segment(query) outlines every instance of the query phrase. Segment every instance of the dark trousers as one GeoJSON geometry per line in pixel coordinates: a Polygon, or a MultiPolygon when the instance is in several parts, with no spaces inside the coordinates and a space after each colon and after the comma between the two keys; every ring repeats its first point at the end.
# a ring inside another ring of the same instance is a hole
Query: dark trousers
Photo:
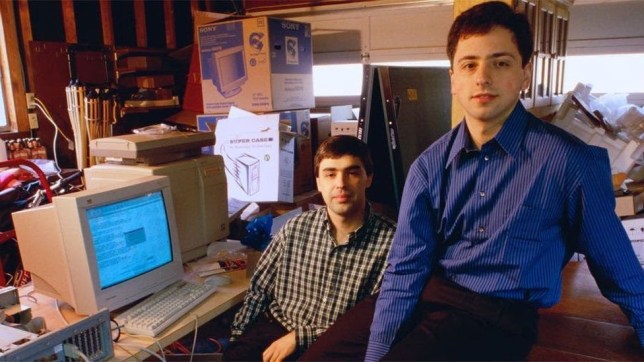
{"type": "MultiPolygon", "coordinates": [[[[413,360],[524,360],[536,341],[538,315],[536,309],[519,302],[483,296],[465,289],[450,281],[437,277],[432,277],[425,286],[419,303],[412,317],[400,330],[394,343],[384,360],[398,361],[413,360]]],[[[364,300],[336,321],[304,354],[299,360],[306,361],[345,361],[364,360],[377,296],[373,296],[364,300]]]]}
{"type": "MultiPolygon", "coordinates": [[[[258,316],[254,322],[246,330],[242,335],[238,337],[226,347],[222,357],[222,361],[261,361],[263,351],[271,345],[276,340],[290,332],[278,322],[267,312],[258,316]]],[[[297,351],[292,355],[285,360],[292,361],[297,359],[298,355],[297,351]]]]}

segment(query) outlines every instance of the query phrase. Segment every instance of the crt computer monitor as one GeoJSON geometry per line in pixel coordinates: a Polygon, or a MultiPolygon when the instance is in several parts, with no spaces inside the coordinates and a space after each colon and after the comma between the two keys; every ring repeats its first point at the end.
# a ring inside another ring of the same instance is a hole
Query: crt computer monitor
{"type": "Polygon", "coordinates": [[[148,176],[115,186],[83,191],[54,197],[53,203],[13,213],[13,220],[21,255],[25,269],[30,272],[35,290],[68,303],[80,314],[93,314],[103,308],[114,310],[136,301],[181,279],[183,270],[169,180],[164,176],[148,176]]]}
{"type": "Polygon", "coordinates": [[[236,46],[214,52],[212,56],[213,62],[213,72],[212,79],[214,84],[222,95],[227,98],[233,96],[241,91],[241,85],[248,79],[243,46],[236,46]]]}

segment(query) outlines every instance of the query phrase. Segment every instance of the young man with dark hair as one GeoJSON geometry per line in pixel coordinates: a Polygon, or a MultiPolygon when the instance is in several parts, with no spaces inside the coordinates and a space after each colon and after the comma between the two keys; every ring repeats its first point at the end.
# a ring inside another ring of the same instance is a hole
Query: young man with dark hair
{"type": "Polygon", "coordinates": [[[296,358],[341,315],[362,299],[377,292],[380,285],[388,252],[395,229],[395,223],[373,213],[366,199],[366,189],[372,184],[373,164],[368,147],[356,137],[344,135],[328,138],[318,148],[314,162],[317,186],[326,206],[294,217],[274,236],[266,251],[261,256],[242,307],[235,317],[232,326],[232,341],[223,355],[224,360],[248,361],[253,360],[278,361],[296,358]]]}
{"type": "Polygon", "coordinates": [[[421,154],[408,172],[401,204],[397,228],[379,296],[362,302],[333,325],[328,338],[321,337],[302,358],[308,360],[524,360],[537,339],[538,308],[549,307],[558,302],[561,292],[561,272],[574,252],[582,253],[604,296],[621,307],[644,345],[644,272],[616,213],[607,150],[586,144],[560,129],[538,119],[527,112],[519,101],[519,93],[530,84],[532,40],[528,21],[503,2],[485,2],[464,12],[455,19],[448,37],[452,94],[464,109],[464,120],[421,154]],[[351,328],[345,336],[331,332],[351,328]]]}

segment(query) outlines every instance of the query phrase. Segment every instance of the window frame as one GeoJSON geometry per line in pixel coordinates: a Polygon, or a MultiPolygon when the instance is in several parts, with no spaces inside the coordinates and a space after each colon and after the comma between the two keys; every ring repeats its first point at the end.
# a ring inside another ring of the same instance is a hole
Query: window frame
{"type": "Polygon", "coordinates": [[[0,1],[0,66],[3,94],[6,114],[8,119],[8,126],[0,128],[0,134],[4,135],[12,133],[25,132],[29,132],[29,124],[27,112],[26,100],[25,81],[16,26],[17,26],[13,1],[0,1]]]}

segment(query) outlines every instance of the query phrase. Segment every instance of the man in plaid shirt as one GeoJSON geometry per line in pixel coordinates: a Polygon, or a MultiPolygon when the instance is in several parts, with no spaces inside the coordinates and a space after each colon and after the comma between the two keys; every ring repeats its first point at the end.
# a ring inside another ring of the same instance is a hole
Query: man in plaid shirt
{"type": "Polygon", "coordinates": [[[276,361],[295,359],[341,315],[365,297],[374,294],[379,288],[395,227],[395,222],[373,213],[366,199],[366,189],[372,184],[373,164],[367,145],[353,136],[333,136],[324,141],[319,147],[314,160],[317,186],[325,202],[325,207],[306,212],[290,220],[273,238],[269,246],[260,259],[242,307],[233,320],[231,342],[223,356],[224,360],[253,360],[276,361]]]}

